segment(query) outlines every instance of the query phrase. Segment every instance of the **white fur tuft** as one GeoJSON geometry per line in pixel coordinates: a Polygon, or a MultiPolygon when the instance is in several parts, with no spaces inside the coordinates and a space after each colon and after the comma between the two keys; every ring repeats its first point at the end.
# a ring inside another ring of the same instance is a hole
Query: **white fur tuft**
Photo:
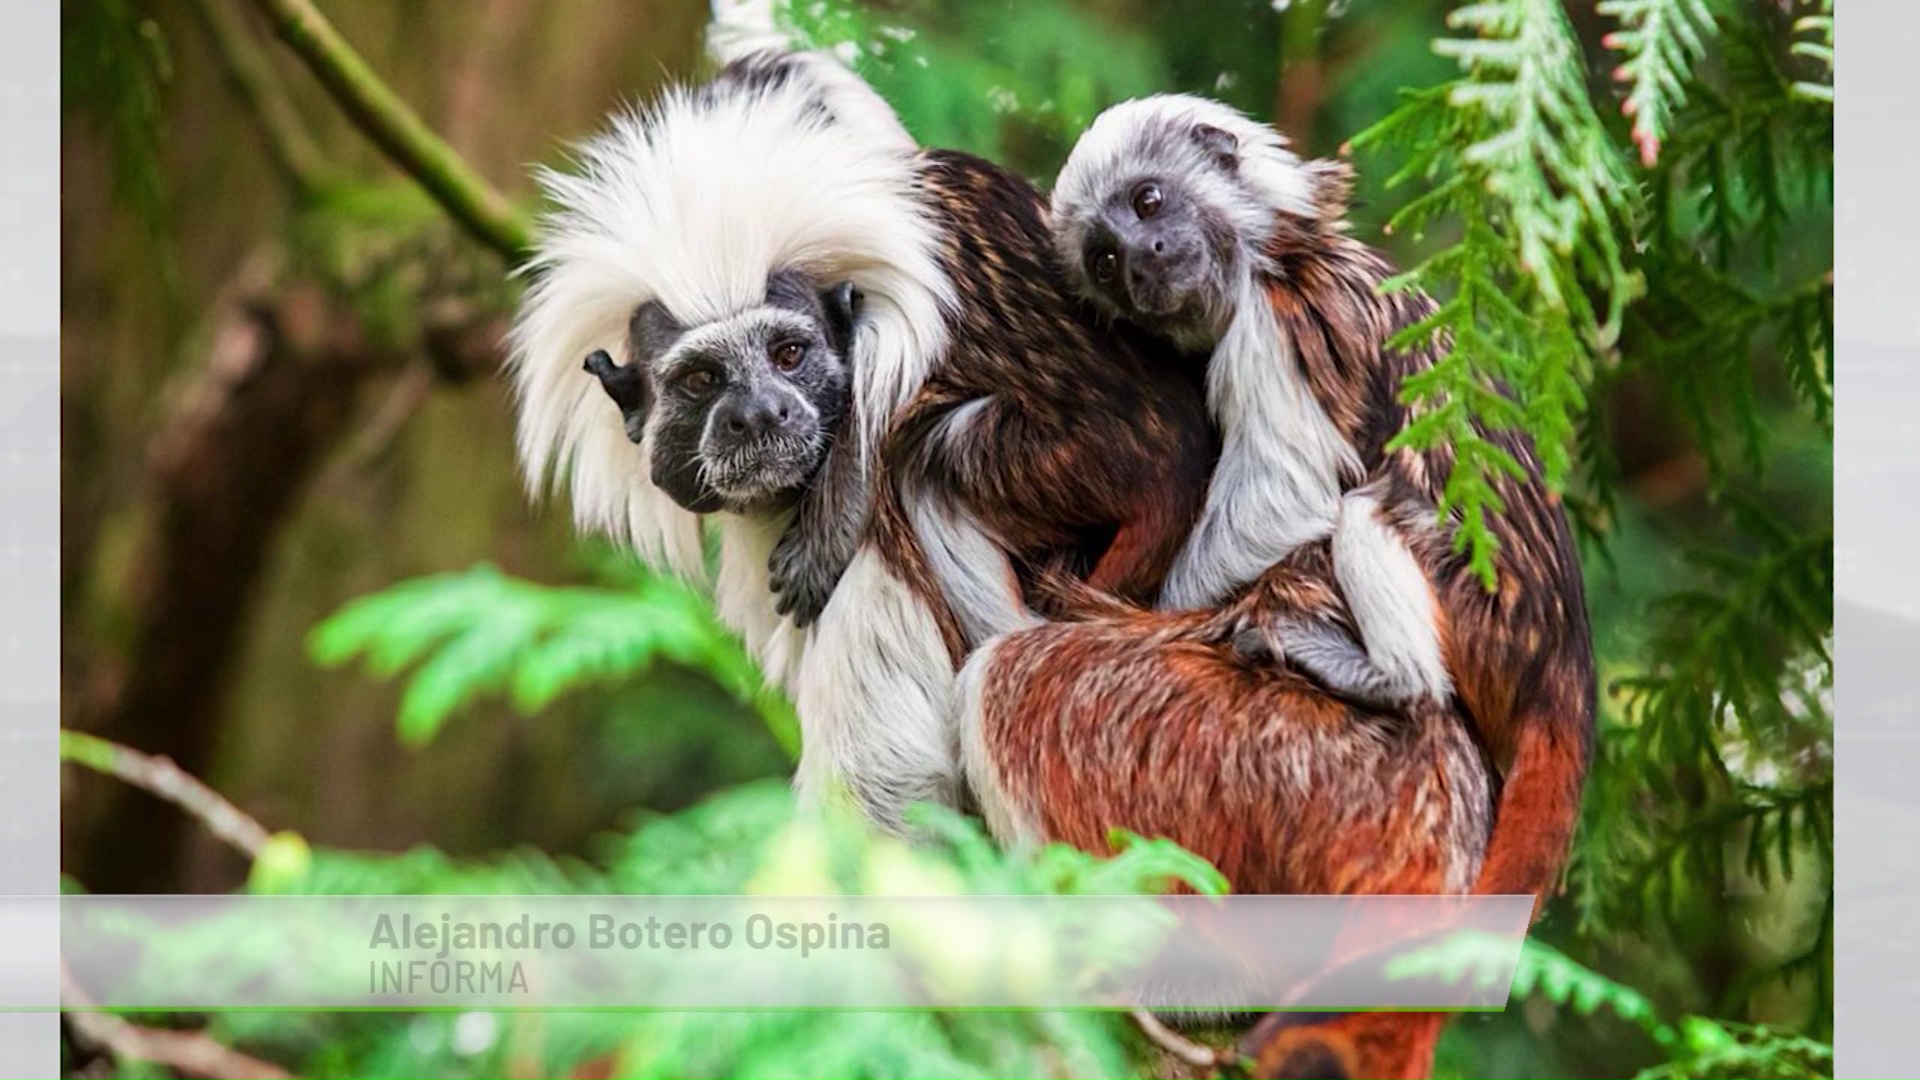
{"type": "Polygon", "coordinates": [[[900,831],[904,807],[918,800],[957,806],[960,780],[950,707],[954,673],[941,631],[923,602],[888,569],[871,544],[857,553],[828,604],[796,681],[795,702],[804,726],[803,750],[794,784],[803,805],[818,805],[843,785],[863,810],[881,826],[900,831]]]}
{"type": "Polygon", "coordinates": [[[935,580],[939,584],[970,647],[995,635],[1032,626],[1042,621],[1027,608],[1004,549],[970,513],[936,498],[923,495],[909,495],[905,507],[935,580]]]}

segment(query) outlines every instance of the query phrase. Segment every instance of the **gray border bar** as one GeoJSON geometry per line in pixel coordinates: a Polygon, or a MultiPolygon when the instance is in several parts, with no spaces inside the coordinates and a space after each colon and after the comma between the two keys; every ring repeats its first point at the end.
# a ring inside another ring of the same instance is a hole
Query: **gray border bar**
{"type": "Polygon", "coordinates": [[[1911,1077],[1920,1063],[1912,1034],[1920,991],[1911,974],[1920,960],[1920,933],[1910,917],[1920,882],[1920,733],[1912,669],[1920,651],[1920,569],[1912,541],[1920,522],[1920,435],[1912,421],[1920,395],[1920,220],[1913,197],[1920,172],[1920,141],[1915,140],[1912,70],[1920,38],[1920,5],[1910,0],[1845,0],[1835,23],[1844,58],[1836,98],[1836,208],[1837,400],[1835,452],[1836,628],[1835,1066],[1840,1077],[1911,1077]]]}
{"type": "MultiPolygon", "coordinates": [[[[0,175],[0,894],[55,894],[60,891],[60,291],[60,3],[7,4],[5,33],[0,33],[0,143],[9,148],[0,175]]],[[[0,1014],[0,1076],[54,1076],[60,1067],[60,1016],[0,1014]]],[[[51,966],[45,978],[59,980],[51,966]]]]}
{"type": "MultiPolygon", "coordinates": [[[[59,5],[51,0],[9,0],[0,37],[0,144],[8,147],[0,175],[0,505],[0,712],[0,894],[54,894],[58,892],[59,774],[57,755],[58,706],[59,366],[58,342],[60,154],[59,5]]],[[[0,1013],[0,1077],[50,1077],[59,1074],[58,1015],[0,1013]]],[[[58,968],[51,950],[39,950],[36,970],[49,986],[58,986],[58,968]]]]}

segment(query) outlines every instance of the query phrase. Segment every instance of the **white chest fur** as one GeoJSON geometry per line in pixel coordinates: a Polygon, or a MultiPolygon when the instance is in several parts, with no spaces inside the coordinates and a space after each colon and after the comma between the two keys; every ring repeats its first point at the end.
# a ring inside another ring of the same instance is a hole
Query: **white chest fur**
{"type": "Polygon", "coordinates": [[[1342,475],[1357,471],[1357,455],[1311,392],[1265,297],[1250,280],[1243,286],[1234,317],[1209,360],[1207,382],[1209,408],[1222,433],[1222,452],[1199,523],[1172,568],[1161,605],[1173,609],[1211,607],[1304,544],[1329,535],[1338,517],[1342,475]]]}

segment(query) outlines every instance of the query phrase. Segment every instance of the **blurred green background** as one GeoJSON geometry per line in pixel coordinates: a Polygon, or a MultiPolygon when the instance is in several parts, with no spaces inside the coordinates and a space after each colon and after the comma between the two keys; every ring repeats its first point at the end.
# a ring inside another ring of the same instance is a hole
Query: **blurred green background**
{"type": "MultiPolygon", "coordinates": [[[[63,705],[66,725],[170,757],[264,823],[331,849],[599,857],[607,833],[787,768],[782,707],[757,697],[727,645],[700,628],[584,661],[578,641],[533,658],[541,618],[566,625],[562,594],[512,592],[517,579],[615,597],[663,587],[617,553],[574,536],[564,501],[530,502],[513,460],[511,408],[494,345],[513,296],[498,259],[454,232],[239,7],[174,0],[74,0],[63,5],[63,705]],[[365,651],[394,670],[443,646],[455,628],[495,628],[493,650],[429,687],[343,663],[365,651]],[[286,168],[240,93],[262,69],[286,92],[296,151],[327,163],[324,181],[286,168]],[[325,635],[313,629],[358,598],[428,574],[448,577],[325,635]],[[407,620],[434,602],[442,624],[407,620]]],[[[1567,501],[1582,522],[1605,719],[1586,822],[1567,887],[1537,932],[1567,955],[1645,993],[1662,1014],[1719,1016],[1738,1031],[1831,1037],[1831,414],[1799,363],[1823,365],[1831,317],[1831,110],[1791,90],[1809,63],[1792,45],[1812,4],[1639,2],[1641,7],[1697,9],[1718,24],[1658,168],[1635,167],[1629,316],[1579,379],[1592,409],[1579,421],[1567,501]]],[[[1107,103],[1160,90],[1205,93],[1277,122],[1305,155],[1331,156],[1415,91],[1459,75],[1433,43],[1451,32],[1442,0],[992,0],[808,4],[797,17],[819,40],[859,42],[863,68],[924,143],[977,150],[1046,183],[1083,126],[1107,103]]],[[[611,111],[702,72],[707,5],[686,0],[418,0],[321,5],[377,72],[491,182],[530,200],[529,166],[557,163],[611,111]]],[[[104,891],[222,891],[242,885],[249,865],[174,810],[96,776],[70,772],[63,790],[64,866],[78,886],[104,891]]],[[[1631,1023],[1566,1007],[1562,991],[1452,1025],[1441,1065],[1451,1075],[1622,1076],[1675,1056],[1631,1023]]],[[[1431,182],[1386,183],[1406,148],[1361,151],[1354,230],[1409,264],[1460,239],[1458,222],[1387,234],[1386,221],[1431,182]]],[[[1635,16],[1575,2],[1564,9],[1603,133],[1626,159],[1633,146],[1604,37],[1635,16]]],[[[1809,1075],[1815,1052],[1721,1066],[1809,1075]]],[[[702,619],[698,598],[668,589],[651,609],[702,619]]]]}

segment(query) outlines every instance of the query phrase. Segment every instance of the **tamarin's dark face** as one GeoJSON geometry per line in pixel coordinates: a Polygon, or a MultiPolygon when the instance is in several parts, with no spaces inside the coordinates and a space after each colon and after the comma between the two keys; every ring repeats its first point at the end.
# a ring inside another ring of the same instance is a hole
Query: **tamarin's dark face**
{"type": "Polygon", "coordinates": [[[1069,271],[1089,298],[1114,313],[1152,332],[1192,346],[1206,346],[1222,331],[1233,300],[1231,289],[1241,252],[1227,201],[1237,196],[1233,176],[1236,144],[1233,135],[1208,125],[1198,124],[1146,138],[1119,165],[1098,178],[1088,197],[1062,209],[1057,226],[1069,271]]]}
{"type": "Polygon", "coordinates": [[[629,345],[633,363],[621,368],[604,352],[593,353],[584,364],[622,411],[628,437],[650,455],[651,480],[682,507],[695,513],[767,511],[791,504],[816,472],[846,412],[850,395],[849,351],[857,296],[849,282],[822,291],[802,273],[783,270],[770,277],[765,304],[700,326],[682,326],[656,301],[641,306],[632,318],[629,345]]]}

